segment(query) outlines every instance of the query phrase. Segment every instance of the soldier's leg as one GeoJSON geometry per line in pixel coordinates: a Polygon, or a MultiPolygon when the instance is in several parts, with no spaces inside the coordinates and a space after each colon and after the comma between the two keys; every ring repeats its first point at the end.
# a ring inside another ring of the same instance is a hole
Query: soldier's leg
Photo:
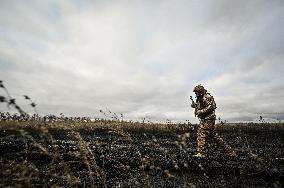
{"type": "Polygon", "coordinates": [[[199,124],[198,133],[197,142],[198,140],[197,149],[198,154],[200,157],[204,157],[205,155],[205,142],[206,136],[208,133],[208,127],[205,121],[202,121],[200,125],[199,124]]]}
{"type": "Polygon", "coordinates": [[[222,137],[221,138],[215,130],[215,124],[214,127],[212,130],[211,135],[214,141],[219,145],[225,149],[230,156],[236,156],[236,154],[234,150],[224,141],[222,137]]]}

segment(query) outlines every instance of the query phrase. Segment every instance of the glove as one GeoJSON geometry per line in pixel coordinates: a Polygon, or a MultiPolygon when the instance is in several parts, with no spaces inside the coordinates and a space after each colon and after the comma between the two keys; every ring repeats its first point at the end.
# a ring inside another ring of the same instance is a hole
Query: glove
{"type": "Polygon", "coordinates": [[[198,116],[202,114],[202,110],[198,110],[195,112],[195,116],[196,115],[198,116]]]}

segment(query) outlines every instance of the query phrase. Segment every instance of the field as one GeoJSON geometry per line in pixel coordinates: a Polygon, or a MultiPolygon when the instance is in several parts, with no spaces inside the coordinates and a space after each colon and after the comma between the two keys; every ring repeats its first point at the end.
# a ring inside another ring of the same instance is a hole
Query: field
{"type": "Polygon", "coordinates": [[[165,124],[139,123],[120,121],[97,120],[93,122],[59,121],[52,122],[38,121],[16,121],[0,121],[0,159],[1,163],[0,176],[0,187],[89,187],[283,187],[284,171],[284,124],[265,124],[231,124],[217,125],[217,131],[229,145],[236,149],[238,158],[231,158],[211,140],[208,140],[206,147],[208,156],[204,159],[197,159],[193,157],[196,151],[196,141],[197,125],[185,124],[165,124]]]}

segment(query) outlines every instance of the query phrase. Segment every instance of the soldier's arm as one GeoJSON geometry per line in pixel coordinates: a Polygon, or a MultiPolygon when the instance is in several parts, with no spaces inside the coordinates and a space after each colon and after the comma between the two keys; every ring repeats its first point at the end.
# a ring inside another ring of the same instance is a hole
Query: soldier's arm
{"type": "Polygon", "coordinates": [[[210,97],[207,98],[206,102],[206,106],[202,109],[201,109],[199,113],[201,114],[205,114],[213,111],[213,109],[214,111],[216,107],[214,99],[211,95],[210,97]]]}

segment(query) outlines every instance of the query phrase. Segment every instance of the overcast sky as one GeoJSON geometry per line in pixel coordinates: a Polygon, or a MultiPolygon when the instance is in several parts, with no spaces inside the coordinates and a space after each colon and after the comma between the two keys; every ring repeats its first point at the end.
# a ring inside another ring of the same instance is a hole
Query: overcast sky
{"type": "MultiPolygon", "coordinates": [[[[127,119],[140,120],[144,117],[152,121],[159,120],[163,121],[170,120],[197,122],[190,104],[189,98],[195,85],[202,84],[215,99],[217,104],[216,116],[229,121],[253,121],[261,115],[268,119],[284,119],[284,0],[278,0],[195,0],[162,0],[146,0],[140,1],[130,0],[100,1],[68,0],[48,0],[42,1],[0,0],[0,78],[13,96],[26,111],[32,113],[32,109],[21,95],[29,95],[38,105],[39,114],[56,114],[63,113],[70,116],[81,116],[102,117],[100,109],[124,114],[127,119]]],[[[0,111],[10,110],[4,104],[0,104],[0,111]]],[[[6,94],[1,90],[0,95],[6,94]]]]}

